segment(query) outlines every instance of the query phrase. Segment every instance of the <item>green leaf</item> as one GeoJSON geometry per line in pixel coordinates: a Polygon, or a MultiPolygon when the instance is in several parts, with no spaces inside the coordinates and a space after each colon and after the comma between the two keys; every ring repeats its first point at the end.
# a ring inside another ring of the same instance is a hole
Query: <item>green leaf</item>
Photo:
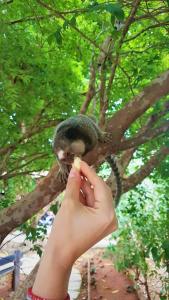
{"type": "Polygon", "coordinates": [[[55,38],[58,45],[62,45],[62,40],[63,42],[61,30],[63,28],[59,27],[55,33],[55,38]]]}
{"type": "Polygon", "coordinates": [[[162,245],[162,249],[163,248],[165,252],[165,256],[168,261],[169,257],[169,240],[168,239],[164,241],[162,245]]]}
{"type": "Polygon", "coordinates": [[[75,26],[76,26],[76,16],[73,16],[69,22],[70,25],[75,26]]]}
{"type": "Polygon", "coordinates": [[[111,19],[110,19],[113,26],[114,26],[115,20],[115,15],[113,14],[111,14],[111,19]]]}
{"type": "Polygon", "coordinates": [[[69,26],[69,20],[65,20],[65,22],[63,24],[63,29],[66,30],[69,26]]]}
{"type": "Polygon", "coordinates": [[[106,3],[104,4],[96,4],[88,6],[88,10],[91,11],[98,11],[98,10],[102,11],[106,11],[110,13],[112,15],[116,16],[117,19],[122,21],[123,19],[124,21],[124,12],[119,4],[106,3]]]}
{"type": "Polygon", "coordinates": [[[105,10],[110,13],[115,15],[117,19],[122,21],[123,19],[124,21],[124,12],[119,4],[105,4],[105,10]]]}
{"type": "Polygon", "coordinates": [[[49,45],[51,45],[54,40],[54,34],[53,33],[49,35],[47,39],[49,45]]]}
{"type": "Polygon", "coordinates": [[[88,6],[87,8],[89,12],[94,11],[96,11],[102,8],[100,7],[103,5],[101,5],[96,2],[93,4],[88,6]]]}
{"type": "Polygon", "coordinates": [[[154,261],[158,261],[159,256],[158,255],[158,251],[157,247],[152,247],[151,251],[153,258],[154,261]]]}
{"type": "Polygon", "coordinates": [[[114,14],[115,9],[114,8],[114,4],[110,4],[112,3],[108,4],[105,4],[104,7],[106,11],[112,14],[113,13],[114,14]]]}
{"type": "Polygon", "coordinates": [[[123,10],[119,4],[112,4],[111,13],[115,13],[114,14],[118,20],[122,21],[123,19],[124,21],[125,14],[124,16],[124,11],[123,10]]]}
{"type": "Polygon", "coordinates": [[[168,5],[169,7],[169,0],[166,0],[168,5]]]}

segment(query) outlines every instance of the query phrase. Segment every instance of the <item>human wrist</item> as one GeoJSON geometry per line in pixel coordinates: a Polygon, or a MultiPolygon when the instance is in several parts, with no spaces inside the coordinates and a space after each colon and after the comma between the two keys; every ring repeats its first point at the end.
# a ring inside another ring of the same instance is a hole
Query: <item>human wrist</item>
{"type": "Polygon", "coordinates": [[[44,254],[48,256],[53,258],[54,261],[56,261],[56,263],[62,267],[66,270],[67,270],[71,269],[76,259],[75,260],[75,256],[71,248],[71,245],[66,243],[63,243],[63,244],[55,237],[50,236],[50,237],[47,244],[45,248],[44,254]]]}
{"type": "Polygon", "coordinates": [[[33,288],[33,293],[37,294],[43,298],[52,299],[58,299],[58,300],[66,298],[67,293],[68,289],[68,285],[72,267],[72,264],[68,263],[63,260],[63,256],[60,256],[56,249],[52,248],[54,247],[50,247],[45,249],[44,253],[41,260],[39,269],[36,278],[33,288]]]}

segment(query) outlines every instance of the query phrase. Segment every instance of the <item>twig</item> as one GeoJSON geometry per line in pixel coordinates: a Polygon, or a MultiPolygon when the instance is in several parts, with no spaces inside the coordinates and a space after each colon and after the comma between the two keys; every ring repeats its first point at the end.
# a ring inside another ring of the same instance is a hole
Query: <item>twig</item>
{"type": "Polygon", "coordinates": [[[157,10],[152,11],[150,16],[150,13],[148,13],[144,15],[136,17],[134,17],[133,22],[139,21],[143,19],[151,18],[153,15],[153,17],[164,13],[168,13],[169,12],[169,8],[163,8],[165,9],[159,8],[157,12],[157,10]]]}
{"type": "Polygon", "coordinates": [[[131,11],[129,16],[126,21],[122,34],[121,38],[120,39],[118,44],[118,48],[114,62],[111,72],[107,89],[108,96],[109,95],[113,81],[115,76],[115,72],[118,64],[120,54],[120,50],[123,44],[124,40],[125,37],[128,31],[130,26],[132,23],[134,17],[140,4],[141,0],[134,0],[133,2],[131,11]]]}
{"type": "MultiPolygon", "coordinates": [[[[67,21],[67,20],[64,16],[63,14],[56,10],[54,8],[40,0],[36,0],[38,4],[39,4],[49,10],[54,12],[55,16],[62,19],[62,20],[67,21]]],[[[102,50],[96,43],[81,31],[74,25],[69,23],[69,26],[79,33],[82,37],[95,47],[101,50],[102,50]]]]}
{"type": "Polygon", "coordinates": [[[28,129],[26,133],[19,138],[18,141],[14,141],[16,142],[12,144],[5,147],[0,148],[0,155],[3,155],[9,152],[10,150],[10,153],[14,151],[18,146],[19,145],[23,143],[25,139],[28,139],[42,131],[44,129],[56,126],[61,120],[48,120],[47,123],[44,124],[40,126],[35,128],[32,131],[32,127],[30,125],[30,129],[28,129]]]}
{"type": "Polygon", "coordinates": [[[135,96],[131,83],[131,78],[128,74],[126,70],[119,64],[119,68],[120,68],[127,78],[130,90],[131,90],[133,96],[135,96]]]}
{"type": "Polygon", "coordinates": [[[146,131],[142,133],[136,137],[134,138],[128,139],[122,142],[119,146],[119,150],[124,150],[126,149],[138,147],[140,145],[144,144],[144,143],[149,141],[153,139],[154,138],[158,137],[160,135],[165,133],[169,131],[169,121],[166,121],[160,126],[146,131]]]}
{"type": "Polygon", "coordinates": [[[135,39],[142,34],[150,29],[161,27],[167,25],[168,27],[169,23],[169,22],[162,22],[160,23],[151,25],[145,28],[138,33],[132,37],[128,39],[127,39],[123,42],[128,42],[134,39],[135,39]]]}

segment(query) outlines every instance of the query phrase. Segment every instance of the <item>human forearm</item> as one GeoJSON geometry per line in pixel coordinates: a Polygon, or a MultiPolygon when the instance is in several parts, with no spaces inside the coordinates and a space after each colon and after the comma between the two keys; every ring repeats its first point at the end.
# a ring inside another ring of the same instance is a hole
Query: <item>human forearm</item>
{"type": "Polygon", "coordinates": [[[66,264],[62,256],[59,255],[60,251],[58,251],[58,248],[53,245],[49,244],[47,244],[47,246],[41,261],[39,269],[36,278],[33,288],[33,293],[44,298],[57,300],[65,299],[67,295],[68,284],[71,271],[71,266],[70,264],[66,264]]]}

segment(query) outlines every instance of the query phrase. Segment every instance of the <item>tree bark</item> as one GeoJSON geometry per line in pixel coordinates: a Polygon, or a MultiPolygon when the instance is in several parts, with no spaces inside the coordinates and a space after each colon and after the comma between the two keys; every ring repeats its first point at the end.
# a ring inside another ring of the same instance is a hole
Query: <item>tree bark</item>
{"type": "Polygon", "coordinates": [[[145,87],[143,91],[126,104],[121,110],[117,111],[114,115],[110,120],[108,124],[107,129],[109,132],[112,132],[112,140],[114,140],[114,145],[115,145],[119,144],[119,140],[123,135],[124,133],[136,119],[140,117],[143,113],[157,101],[162,97],[166,96],[169,92],[169,70],[167,70],[154,80],[152,82],[149,86],[145,87]]]}
{"type": "Polygon", "coordinates": [[[65,186],[59,182],[58,177],[58,166],[55,165],[51,170],[47,176],[39,182],[35,190],[28,194],[19,201],[18,201],[13,205],[0,211],[0,243],[8,233],[26,221],[35,214],[41,209],[48,204],[63,190],[65,186]]]}
{"type": "Polygon", "coordinates": [[[133,188],[138,184],[142,182],[146,177],[150,175],[154,168],[158,166],[161,162],[169,153],[169,147],[163,147],[158,151],[150,158],[146,164],[142,166],[139,170],[134,173],[125,180],[123,186],[123,191],[126,192],[133,188]]]}

